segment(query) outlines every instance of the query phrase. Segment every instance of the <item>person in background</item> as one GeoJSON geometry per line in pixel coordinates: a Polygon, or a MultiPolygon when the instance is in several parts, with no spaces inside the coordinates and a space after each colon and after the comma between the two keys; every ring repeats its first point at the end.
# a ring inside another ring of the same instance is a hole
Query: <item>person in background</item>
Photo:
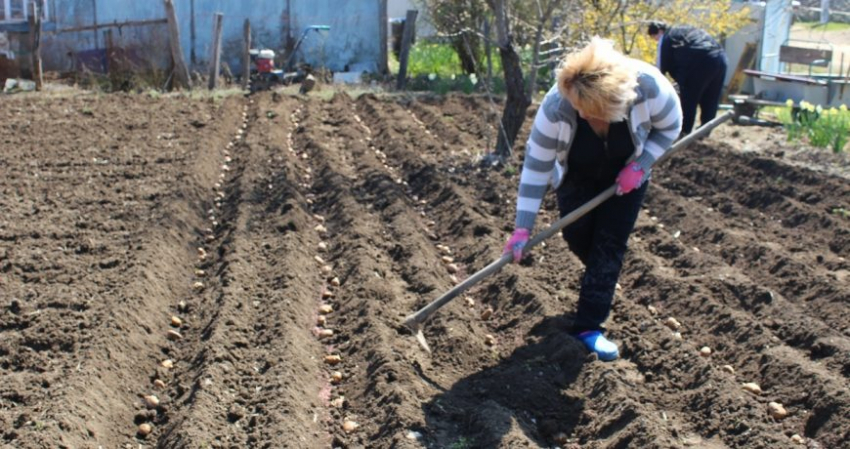
{"type": "Polygon", "coordinates": [[[562,233],[570,249],[585,265],[575,320],[569,332],[602,360],[614,360],[620,355],[617,345],[605,337],[603,325],[609,315],[629,236],[633,229],[647,189],[647,183],[653,163],[668,150],[681,131],[681,109],[679,99],[671,83],[652,65],[627,57],[615,49],[612,42],[596,37],[583,49],[567,55],[562,62],[556,83],[545,96],[537,112],[527,144],[520,180],[514,230],[504,249],[505,254],[512,252],[514,263],[524,256],[523,250],[535,225],[536,217],[549,184],[556,190],[560,215],[564,216],[616,183],[617,194],[565,228],[562,233]]]}
{"type": "Polygon", "coordinates": [[[701,124],[704,124],[716,117],[728,64],[727,56],[722,46],[706,32],[700,29],[688,26],[668,27],[664,22],[651,22],[648,27],[648,34],[658,42],[657,65],[661,72],[670,75],[678,85],[683,113],[683,135],[691,134],[695,121],[697,105],[699,107],[701,124]]]}

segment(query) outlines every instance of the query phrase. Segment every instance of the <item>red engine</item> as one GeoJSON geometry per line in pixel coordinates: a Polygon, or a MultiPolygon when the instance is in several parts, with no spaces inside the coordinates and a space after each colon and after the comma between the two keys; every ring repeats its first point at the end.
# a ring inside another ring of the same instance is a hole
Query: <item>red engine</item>
{"type": "Polygon", "coordinates": [[[255,63],[258,73],[271,73],[274,69],[274,59],[275,55],[273,51],[269,50],[260,51],[255,63]]]}

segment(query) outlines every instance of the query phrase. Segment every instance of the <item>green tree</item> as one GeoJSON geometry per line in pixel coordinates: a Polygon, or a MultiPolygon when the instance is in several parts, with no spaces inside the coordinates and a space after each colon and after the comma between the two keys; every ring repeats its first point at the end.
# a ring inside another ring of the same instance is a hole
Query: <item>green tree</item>
{"type": "Polygon", "coordinates": [[[662,2],[649,2],[641,0],[594,0],[584,4],[583,16],[585,19],[583,31],[579,37],[582,41],[594,34],[614,40],[624,53],[650,62],[654,61],[656,53],[656,42],[646,34],[648,23],[653,20],[665,22],[670,25],[691,25],[702,29],[718,38],[731,34],[743,27],[749,20],[749,11],[745,8],[733,8],[731,0],[670,0],[662,2]]]}

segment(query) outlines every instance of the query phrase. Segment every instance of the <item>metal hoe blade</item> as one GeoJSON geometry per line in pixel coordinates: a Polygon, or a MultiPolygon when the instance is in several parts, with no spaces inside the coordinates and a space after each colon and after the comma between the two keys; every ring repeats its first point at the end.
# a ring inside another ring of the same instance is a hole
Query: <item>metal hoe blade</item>
{"type": "Polygon", "coordinates": [[[419,343],[423,348],[426,352],[431,353],[431,350],[425,338],[423,331],[419,325],[416,325],[417,328],[415,332],[415,337],[419,343]]]}

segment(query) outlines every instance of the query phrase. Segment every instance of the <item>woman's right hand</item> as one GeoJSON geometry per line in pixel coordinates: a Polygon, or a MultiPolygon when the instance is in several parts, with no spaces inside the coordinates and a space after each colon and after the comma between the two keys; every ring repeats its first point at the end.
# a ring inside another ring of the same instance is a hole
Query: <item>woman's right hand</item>
{"type": "Polygon", "coordinates": [[[507,242],[503,251],[503,255],[511,253],[513,254],[513,262],[518,263],[522,258],[523,254],[523,250],[529,239],[530,230],[523,228],[516,228],[507,242]]]}

